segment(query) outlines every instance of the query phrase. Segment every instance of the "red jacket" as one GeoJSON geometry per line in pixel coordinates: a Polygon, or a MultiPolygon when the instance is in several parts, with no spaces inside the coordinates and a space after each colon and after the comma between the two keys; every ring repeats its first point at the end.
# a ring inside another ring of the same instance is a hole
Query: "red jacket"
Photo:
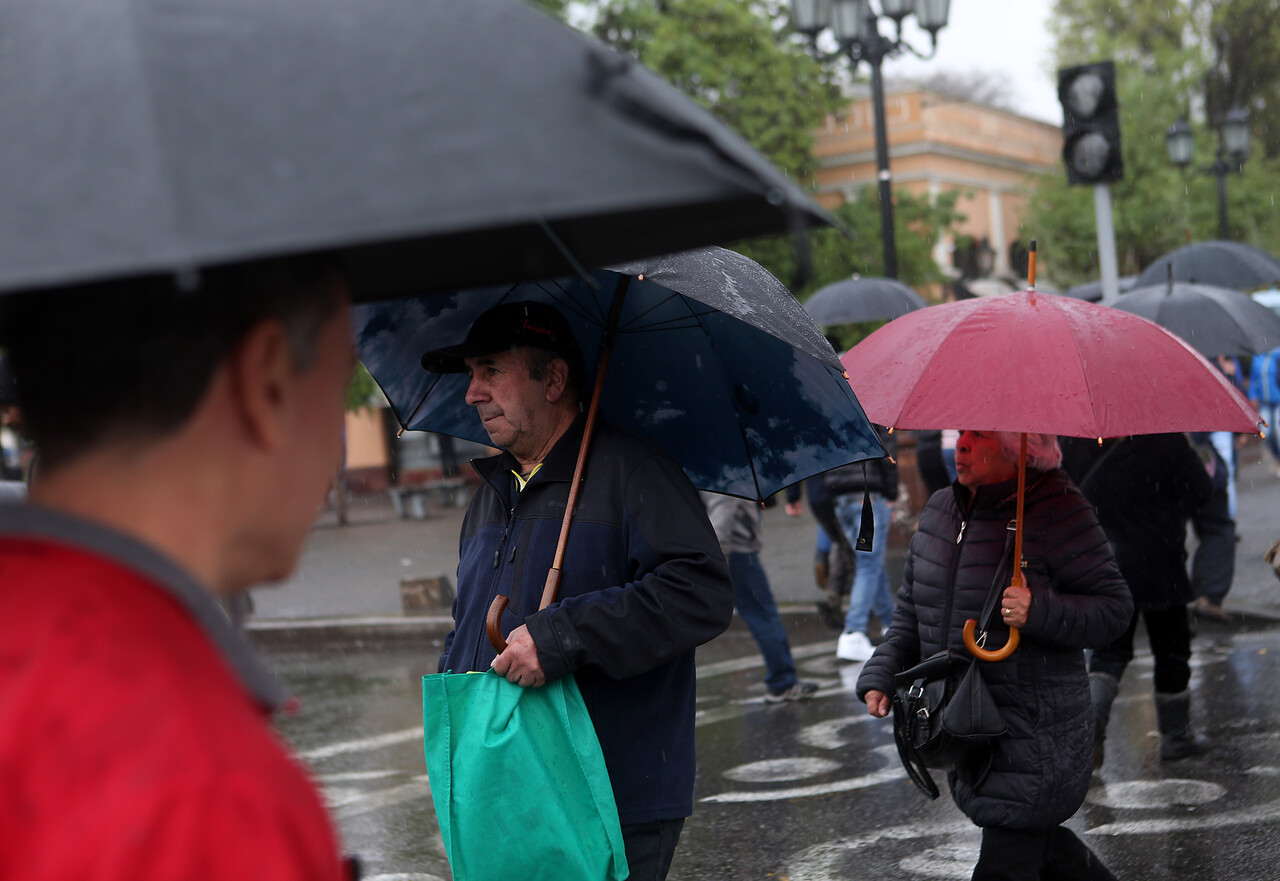
{"type": "Polygon", "coordinates": [[[228,626],[211,618],[212,599],[169,561],[123,536],[40,510],[7,505],[0,513],[0,843],[0,881],[194,879],[340,879],[344,874],[335,835],[315,788],[268,725],[268,709],[247,689],[269,690],[245,671],[259,666],[228,626]],[[76,534],[78,548],[47,533],[76,534]],[[176,587],[155,573],[188,583],[176,587]]]}

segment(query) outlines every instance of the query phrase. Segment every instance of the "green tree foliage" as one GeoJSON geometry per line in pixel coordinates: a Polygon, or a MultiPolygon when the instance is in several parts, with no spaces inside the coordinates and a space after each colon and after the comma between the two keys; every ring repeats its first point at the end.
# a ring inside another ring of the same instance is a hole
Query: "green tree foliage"
{"type": "Polygon", "coordinates": [[[380,395],[380,391],[376,383],[362,363],[357,363],[351,377],[346,391],[345,404],[346,410],[352,412],[375,406],[375,401],[380,395]]]}
{"type": "MultiPolygon", "coordinates": [[[[1116,60],[1125,178],[1111,187],[1120,275],[1135,274],[1157,257],[1188,242],[1218,238],[1217,179],[1197,171],[1211,165],[1218,142],[1216,131],[1196,110],[1206,107],[1208,91],[1223,62],[1215,53],[1209,34],[1214,22],[1233,21],[1240,8],[1260,4],[1261,0],[1056,0],[1052,22],[1059,68],[1110,58],[1116,60]],[[1184,174],[1170,164],[1165,141],[1166,128],[1177,118],[1190,119],[1196,134],[1196,159],[1184,174]]],[[[1062,287],[1099,278],[1092,187],[1068,187],[1062,167],[1034,182],[1025,236],[1038,239],[1041,273],[1062,287]]],[[[1280,254],[1280,208],[1274,202],[1280,191],[1280,164],[1257,151],[1239,174],[1228,178],[1230,237],[1280,254]]],[[[1280,0],[1268,0],[1271,19],[1255,22],[1262,31],[1272,26],[1280,0]]]]}

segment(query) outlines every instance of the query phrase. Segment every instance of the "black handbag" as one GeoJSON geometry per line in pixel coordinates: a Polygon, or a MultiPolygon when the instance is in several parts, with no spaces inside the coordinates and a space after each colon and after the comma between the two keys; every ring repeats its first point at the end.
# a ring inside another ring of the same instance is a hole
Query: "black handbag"
{"type": "MultiPolygon", "coordinates": [[[[966,650],[945,649],[894,676],[895,692],[892,699],[895,740],[900,757],[911,781],[932,800],[939,796],[939,790],[929,773],[929,768],[950,770],[954,768],[972,766],[990,757],[990,742],[1006,733],[1007,727],[983,681],[977,659],[966,650]]],[[[983,610],[978,629],[985,633],[1003,588],[1013,533],[1011,533],[983,610]]]]}

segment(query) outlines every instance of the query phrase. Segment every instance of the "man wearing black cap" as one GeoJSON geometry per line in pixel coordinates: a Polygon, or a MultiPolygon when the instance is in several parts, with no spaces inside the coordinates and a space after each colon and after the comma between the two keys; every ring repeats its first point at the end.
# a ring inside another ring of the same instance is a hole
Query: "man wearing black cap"
{"type": "Polygon", "coordinates": [[[472,463],[484,481],[469,506],[462,528],[454,631],[448,636],[438,669],[458,673],[492,668],[515,684],[533,688],[564,675],[574,674],[596,728],[614,789],[632,880],[660,881],[666,876],[685,818],[691,813],[694,772],[694,648],[722,632],[732,620],[733,594],[728,569],[695,489],[678,465],[659,447],[601,421],[595,432],[564,559],[558,601],[539,611],[542,588],[552,563],[585,421],[579,405],[584,387],[582,354],[563,315],[544,303],[522,302],[499,305],[480,316],[462,344],[423,355],[426,370],[470,374],[467,402],[475,408],[500,455],[472,463]],[[508,647],[498,655],[486,637],[485,618],[495,596],[509,597],[501,625],[508,647]]]}

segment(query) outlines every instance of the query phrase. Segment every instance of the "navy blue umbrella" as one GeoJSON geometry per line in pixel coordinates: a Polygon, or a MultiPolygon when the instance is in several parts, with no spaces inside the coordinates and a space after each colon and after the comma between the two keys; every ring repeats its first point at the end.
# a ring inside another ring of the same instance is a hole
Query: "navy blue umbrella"
{"type": "Polygon", "coordinates": [[[600,404],[601,417],[655,442],[672,454],[698,488],[754,499],[763,498],[788,485],[837,466],[883,455],[883,450],[854,395],[836,355],[820,331],[785,287],[756,263],[723,248],[706,248],[595,272],[590,281],[570,279],[480,289],[358,306],[354,311],[357,353],[387,396],[400,423],[407,429],[437,432],[483,443],[490,441],[473,408],[465,403],[466,375],[428,373],[419,362],[424,352],[463,340],[476,317],[499,302],[533,300],[555,304],[572,326],[594,374],[616,292],[627,281],[600,404]]]}

